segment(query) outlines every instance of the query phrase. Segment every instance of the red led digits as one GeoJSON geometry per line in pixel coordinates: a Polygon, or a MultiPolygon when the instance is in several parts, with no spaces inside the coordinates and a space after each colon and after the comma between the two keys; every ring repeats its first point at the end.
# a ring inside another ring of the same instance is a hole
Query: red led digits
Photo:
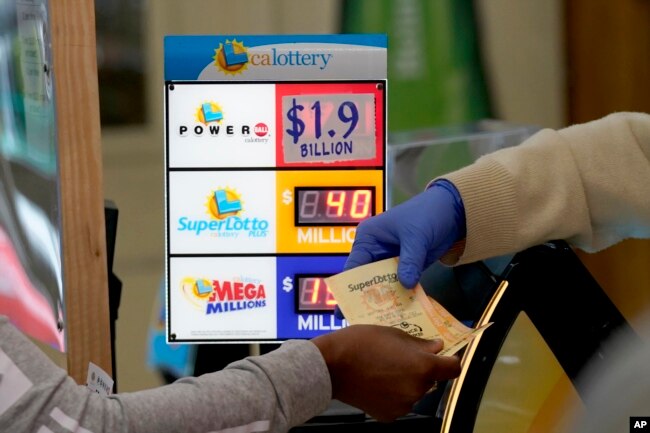
{"type": "Polygon", "coordinates": [[[324,280],[325,276],[317,276],[295,275],[298,282],[298,295],[297,310],[301,312],[328,311],[334,311],[337,302],[334,298],[332,293],[327,286],[324,280]]]}
{"type": "Polygon", "coordinates": [[[341,217],[343,214],[343,210],[345,205],[346,193],[345,191],[327,191],[327,208],[326,215],[329,217],[341,217]],[[331,211],[335,211],[334,215],[331,211]]]}
{"type": "Polygon", "coordinates": [[[352,200],[352,206],[350,211],[350,215],[354,218],[362,219],[370,216],[370,205],[372,201],[371,194],[369,190],[356,190],[353,195],[352,200]]]}
{"type": "Polygon", "coordinates": [[[364,219],[374,215],[375,203],[375,187],[296,187],[295,190],[297,199],[295,205],[295,222],[297,226],[321,226],[356,225],[364,219]]]}
{"type": "Polygon", "coordinates": [[[318,302],[318,296],[320,287],[321,279],[319,278],[315,278],[317,279],[313,279],[313,291],[311,299],[311,304],[317,304],[318,302]]]}
{"type": "Polygon", "coordinates": [[[303,193],[298,195],[298,202],[299,210],[298,214],[301,219],[305,219],[307,220],[316,217],[318,209],[319,191],[303,191],[303,193]]]}

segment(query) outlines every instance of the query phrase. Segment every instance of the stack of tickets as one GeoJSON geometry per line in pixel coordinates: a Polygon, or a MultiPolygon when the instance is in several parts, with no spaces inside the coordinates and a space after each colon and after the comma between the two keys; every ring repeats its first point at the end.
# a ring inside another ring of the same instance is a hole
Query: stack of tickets
{"type": "Polygon", "coordinates": [[[397,269],[398,258],[394,257],[352,269],[325,279],[326,284],[334,296],[348,323],[353,324],[372,324],[396,327],[416,337],[427,339],[441,338],[444,342],[444,348],[437,354],[451,356],[468,344],[471,339],[487,328],[488,324],[476,329],[468,327],[455,318],[441,305],[433,299],[427,296],[420,284],[413,289],[407,289],[398,282],[397,269]]]}

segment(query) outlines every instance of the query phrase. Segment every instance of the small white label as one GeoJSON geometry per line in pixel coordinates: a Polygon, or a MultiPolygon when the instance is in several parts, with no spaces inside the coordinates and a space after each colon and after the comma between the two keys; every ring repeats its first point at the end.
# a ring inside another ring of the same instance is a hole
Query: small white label
{"type": "Polygon", "coordinates": [[[102,369],[98,366],[90,362],[89,365],[87,378],[87,382],[86,386],[92,391],[97,393],[103,396],[107,396],[112,394],[113,386],[114,382],[112,378],[102,369]]]}

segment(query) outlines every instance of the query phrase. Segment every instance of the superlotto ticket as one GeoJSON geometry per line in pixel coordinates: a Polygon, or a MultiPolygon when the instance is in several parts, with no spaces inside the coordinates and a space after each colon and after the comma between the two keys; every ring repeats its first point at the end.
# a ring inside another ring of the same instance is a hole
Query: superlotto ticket
{"type": "Polygon", "coordinates": [[[396,327],[416,337],[427,339],[441,338],[445,343],[440,355],[452,355],[469,343],[473,337],[484,330],[489,324],[476,329],[468,327],[454,317],[441,305],[433,299],[427,296],[420,284],[410,291],[399,283],[397,276],[398,257],[395,257],[372,263],[343,272],[324,279],[349,324],[371,324],[396,327]]]}

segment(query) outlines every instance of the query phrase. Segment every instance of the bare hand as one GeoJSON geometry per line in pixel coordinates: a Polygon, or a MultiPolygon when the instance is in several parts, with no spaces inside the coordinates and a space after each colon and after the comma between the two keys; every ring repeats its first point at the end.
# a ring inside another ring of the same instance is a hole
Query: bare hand
{"type": "Polygon", "coordinates": [[[415,338],[396,328],[373,325],[352,325],[336,332],[316,337],[312,341],[320,350],[327,364],[331,377],[333,398],[359,408],[378,420],[387,422],[410,412],[412,408],[437,381],[455,378],[460,374],[460,360],[456,357],[434,355],[444,347],[440,340],[431,341],[415,338]]]}

